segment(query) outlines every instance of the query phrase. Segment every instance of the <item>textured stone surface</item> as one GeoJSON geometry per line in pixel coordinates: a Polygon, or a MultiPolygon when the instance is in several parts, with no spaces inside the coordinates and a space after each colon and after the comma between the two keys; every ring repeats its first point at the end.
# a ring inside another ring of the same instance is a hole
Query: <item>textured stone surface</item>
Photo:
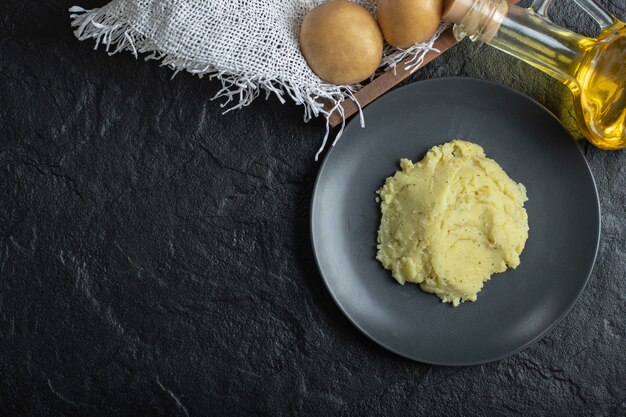
{"type": "MultiPolygon", "coordinates": [[[[408,361],[377,347],[349,323],[330,299],[314,266],[308,232],[310,194],[318,165],[312,161],[324,130],[321,121],[304,125],[300,107],[260,101],[245,110],[221,116],[219,104],[208,100],[219,86],[182,73],[170,81],[171,72],[152,62],[135,61],[128,53],[112,57],[72,38],[67,11],[73,0],[26,1],[6,0],[0,18],[0,400],[0,415],[329,415],[405,415],[422,412],[443,415],[626,415],[626,152],[603,152],[583,145],[601,195],[603,239],[592,281],[568,317],[547,337],[527,351],[500,362],[468,368],[434,367],[408,361]]],[[[560,110],[567,92],[550,78],[486,46],[463,43],[412,79],[460,75],[496,80],[531,95],[558,114],[569,114],[560,110]]],[[[554,19],[587,32],[593,27],[570,1],[558,1],[554,19]]],[[[626,19],[626,7],[622,0],[605,0],[616,14],[626,19]]],[[[84,7],[98,6],[103,1],[83,0],[84,7]]]]}

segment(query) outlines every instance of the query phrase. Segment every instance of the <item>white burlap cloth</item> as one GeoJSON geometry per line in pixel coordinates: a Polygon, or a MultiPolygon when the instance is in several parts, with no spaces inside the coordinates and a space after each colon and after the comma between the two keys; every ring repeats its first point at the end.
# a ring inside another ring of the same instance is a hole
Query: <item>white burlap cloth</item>
{"type": "MultiPolygon", "coordinates": [[[[146,54],[145,59],[157,59],[177,72],[183,70],[202,76],[219,79],[224,86],[214,98],[225,98],[223,105],[227,111],[247,106],[263,91],[266,95],[275,94],[282,103],[288,95],[297,105],[303,105],[305,122],[318,115],[328,116],[336,110],[342,114],[341,101],[351,98],[361,85],[339,86],[325,83],[312,72],[300,52],[298,41],[300,24],[307,12],[325,0],[114,0],[99,9],[88,10],[77,6],[70,8],[72,23],[78,40],[95,39],[97,47],[103,45],[110,54],[126,50],[136,55],[146,54]],[[331,103],[331,107],[324,107],[324,99],[331,103]]],[[[418,68],[425,54],[431,48],[441,29],[432,39],[405,50],[386,48],[380,69],[393,66],[408,54],[414,58],[409,65],[418,68]]],[[[374,12],[378,0],[360,0],[356,1],[374,12]]],[[[324,148],[328,135],[328,123],[327,132],[320,150],[324,148]]]]}

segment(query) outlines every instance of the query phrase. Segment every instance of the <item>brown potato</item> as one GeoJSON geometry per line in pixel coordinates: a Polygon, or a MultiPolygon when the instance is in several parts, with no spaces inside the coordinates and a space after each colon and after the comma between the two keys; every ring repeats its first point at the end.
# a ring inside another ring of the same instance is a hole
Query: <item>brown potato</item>
{"type": "Polygon", "coordinates": [[[368,78],[377,68],[382,57],[383,45],[382,34],[373,16],[368,10],[361,6],[346,0],[331,0],[312,9],[305,17],[300,30],[300,48],[309,66],[322,80],[335,84],[354,84],[368,78]]]}
{"type": "Polygon", "coordinates": [[[441,21],[442,7],[442,0],[380,0],[377,11],[377,20],[386,41],[391,45],[398,48],[408,48],[414,44],[428,40],[436,31],[441,21]]]}

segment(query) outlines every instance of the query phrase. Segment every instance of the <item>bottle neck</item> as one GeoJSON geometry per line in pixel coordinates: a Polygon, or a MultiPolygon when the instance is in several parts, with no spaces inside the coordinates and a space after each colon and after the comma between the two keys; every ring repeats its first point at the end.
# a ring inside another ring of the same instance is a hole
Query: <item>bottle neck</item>
{"type": "Polygon", "coordinates": [[[474,41],[480,40],[517,58],[537,68],[568,85],[573,84],[576,70],[583,57],[584,49],[584,37],[568,30],[559,27],[530,9],[524,9],[510,4],[505,0],[476,0],[468,13],[454,28],[455,37],[460,40],[467,36],[474,41]]]}

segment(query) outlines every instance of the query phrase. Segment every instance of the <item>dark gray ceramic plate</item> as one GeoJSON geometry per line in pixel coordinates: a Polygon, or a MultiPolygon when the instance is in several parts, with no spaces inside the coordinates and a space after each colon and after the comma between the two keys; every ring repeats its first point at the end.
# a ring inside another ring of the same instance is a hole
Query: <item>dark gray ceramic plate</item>
{"type": "Polygon", "coordinates": [[[466,78],[444,78],[413,83],[384,96],[365,110],[366,129],[351,121],[335,147],[328,153],[319,173],[313,196],[311,219],[313,246],[319,269],[332,296],[349,319],[370,338],[397,354],[426,363],[449,365],[468,365],[497,360],[520,351],[539,339],[566,315],[585,286],[593,266],[599,242],[600,216],[597,192],[591,172],[579,148],[558,120],[540,104],[517,92],[494,83],[466,78]],[[429,148],[455,138],[470,140],[483,146],[488,157],[495,159],[513,179],[526,185],[529,199],[526,205],[529,218],[530,233],[519,268],[494,276],[479,294],[478,301],[454,308],[411,284],[399,286],[375,259],[377,229],[381,218],[374,193],[397,168],[400,157],[421,159],[429,148]]]}

